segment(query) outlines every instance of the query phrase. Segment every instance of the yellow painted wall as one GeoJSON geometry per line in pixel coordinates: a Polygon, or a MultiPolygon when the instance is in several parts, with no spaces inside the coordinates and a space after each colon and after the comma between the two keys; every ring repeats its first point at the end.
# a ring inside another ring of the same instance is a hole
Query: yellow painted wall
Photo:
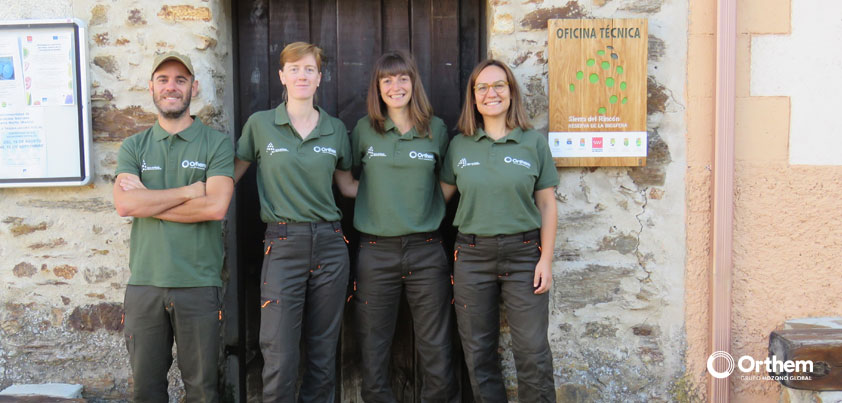
{"type": "MultiPolygon", "coordinates": [[[[793,166],[788,163],[791,101],[789,97],[752,97],[749,90],[751,74],[751,36],[790,33],[791,0],[738,0],[735,153],[734,266],[732,304],[732,356],[749,355],[760,360],[768,356],[768,335],[789,318],[840,315],[842,303],[838,297],[842,291],[839,268],[842,264],[842,228],[842,166],[793,166]]],[[[686,290],[687,375],[703,397],[708,379],[705,367],[710,350],[710,294],[712,183],[714,123],[716,0],[691,1],[687,77],[688,93],[687,244],[686,290]]],[[[744,381],[732,375],[732,402],[777,402],[781,387],[774,381],[744,381]]]]}

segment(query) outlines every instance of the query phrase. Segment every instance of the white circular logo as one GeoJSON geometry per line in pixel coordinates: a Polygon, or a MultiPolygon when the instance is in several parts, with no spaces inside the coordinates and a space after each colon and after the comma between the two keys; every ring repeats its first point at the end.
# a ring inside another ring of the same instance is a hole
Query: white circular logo
{"type": "Polygon", "coordinates": [[[417,152],[415,151],[411,151],[409,154],[410,158],[415,159],[417,156],[417,152]]]}
{"type": "Polygon", "coordinates": [[[732,356],[728,352],[722,351],[716,351],[710,355],[707,361],[707,369],[710,374],[715,378],[721,379],[727,377],[732,374],[735,368],[735,362],[732,356]],[[716,370],[714,367],[714,363],[717,358],[724,358],[727,362],[728,365],[726,370],[721,372],[716,370]]]}
{"type": "Polygon", "coordinates": [[[512,158],[508,156],[504,158],[504,162],[506,163],[510,163],[512,162],[512,158]]]}
{"type": "Polygon", "coordinates": [[[314,146],[313,148],[314,152],[318,152],[317,153],[321,152],[322,148],[318,146],[314,146]]]}

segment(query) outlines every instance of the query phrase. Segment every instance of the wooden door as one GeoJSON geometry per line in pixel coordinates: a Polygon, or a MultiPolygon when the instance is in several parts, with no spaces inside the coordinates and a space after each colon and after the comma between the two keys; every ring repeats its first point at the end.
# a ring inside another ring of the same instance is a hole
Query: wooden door
{"type": "MultiPolygon", "coordinates": [[[[280,51],[289,43],[299,41],[315,43],[323,49],[326,57],[322,66],[322,80],[317,95],[317,103],[329,113],[340,118],[350,130],[365,113],[366,92],[373,64],[383,51],[399,49],[411,52],[416,60],[423,83],[437,116],[442,118],[453,133],[463,100],[467,79],[474,65],[484,58],[485,2],[481,0],[241,0],[233,3],[238,104],[236,114],[237,138],[243,124],[253,112],[276,107],[282,101],[282,88],[278,76],[280,51]]],[[[264,226],[260,221],[253,166],[237,187],[237,269],[240,328],[237,346],[229,346],[229,352],[238,356],[240,369],[240,400],[255,401],[260,394],[262,361],[258,344],[259,322],[259,279],[262,259],[261,244],[264,226]]],[[[403,300],[393,348],[391,368],[393,389],[400,402],[420,402],[420,376],[417,370],[411,319],[403,300]]],[[[348,304],[344,321],[338,372],[342,378],[337,387],[337,401],[359,402],[359,352],[353,334],[353,323],[348,304]]],[[[352,225],[353,205],[351,201],[339,200],[344,215],[343,226],[350,238],[352,262],[356,251],[356,237],[352,225]]],[[[457,349],[454,365],[460,375],[461,349],[457,349]]],[[[454,233],[445,230],[446,245],[452,246],[454,233]]],[[[468,402],[471,388],[463,381],[463,394],[468,402]]],[[[453,206],[442,228],[450,228],[453,206]]]]}

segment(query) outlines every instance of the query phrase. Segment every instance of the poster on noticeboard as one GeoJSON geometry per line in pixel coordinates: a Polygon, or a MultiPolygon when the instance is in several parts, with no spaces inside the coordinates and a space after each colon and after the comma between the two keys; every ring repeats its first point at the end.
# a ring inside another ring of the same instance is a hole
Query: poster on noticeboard
{"type": "Polygon", "coordinates": [[[86,185],[90,179],[90,118],[87,69],[86,29],[81,21],[73,19],[37,20],[9,21],[0,23],[0,187],[71,186],[86,185]]]}

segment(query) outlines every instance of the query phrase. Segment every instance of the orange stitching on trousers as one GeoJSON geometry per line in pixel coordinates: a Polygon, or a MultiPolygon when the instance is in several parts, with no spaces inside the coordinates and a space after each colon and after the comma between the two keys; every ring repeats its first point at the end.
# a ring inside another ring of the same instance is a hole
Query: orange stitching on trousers
{"type": "Polygon", "coordinates": [[[343,239],[346,244],[349,244],[349,241],[343,233],[343,239]]]}
{"type": "Polygon", "coordinates": [[[452,273],[450,276],[450,279],[451,285],[454,285],[454,277],[452,273]]]}
{"type": "Polygon", "coordinates": [[[218,318],[219,316],[219,321],[222,321],[222,311],[220,310],[217,312],[219,313],[218,318]]]}
{"type": "Polygon", "coordinates": [[[455,250],[454,251],[454,261],[455,263],[458,259],[458,254],[459,250],[457,249],[455,250]]]}
{"type": "Polygon", "coordinates": [[[346,303],[350,302],[353,296],[354,295],[349,295],[346,300],[346,303]]]}
{"type": "Polygon", "coordinates": [[[264,304],[261,305],[261,308],[264,308],[268,306],[271,302],[271,300],[267,300],[264,304]]]}
{"type": "Polygon", "coordinates": [[[264,254],[267,255],[269,254],[270,250],[271,250],[272,244],[270,244],[267,248],[264,254]]]}

